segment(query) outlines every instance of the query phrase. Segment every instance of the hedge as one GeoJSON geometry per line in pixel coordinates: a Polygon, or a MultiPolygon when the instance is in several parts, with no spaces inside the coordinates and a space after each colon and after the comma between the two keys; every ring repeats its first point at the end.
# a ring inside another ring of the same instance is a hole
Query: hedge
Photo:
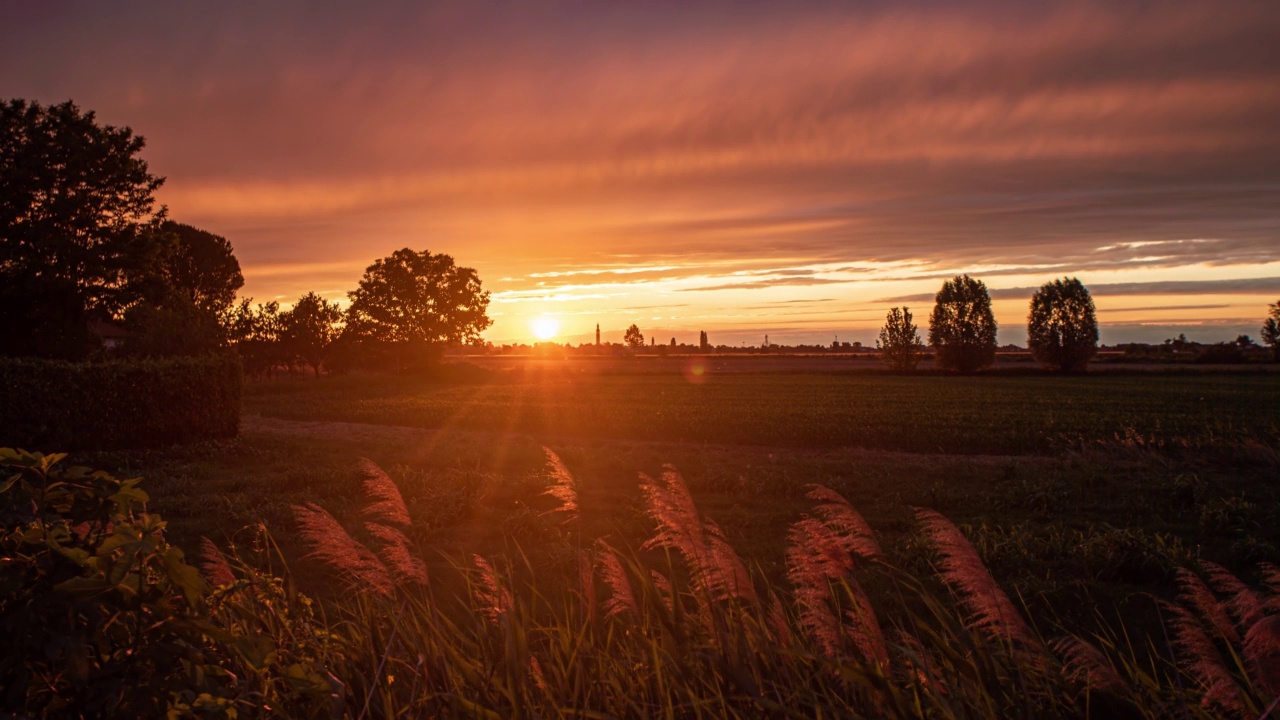
{"type": "Polygon", "coordinates": [[[241,392],[241,367],[234,355],[154,360],[118,360],[84,363],[18,358],[0,358],[0,445],[46,451],[98,450],[155,447],[203,439],[233,437],[238,433],[241,392]]]}

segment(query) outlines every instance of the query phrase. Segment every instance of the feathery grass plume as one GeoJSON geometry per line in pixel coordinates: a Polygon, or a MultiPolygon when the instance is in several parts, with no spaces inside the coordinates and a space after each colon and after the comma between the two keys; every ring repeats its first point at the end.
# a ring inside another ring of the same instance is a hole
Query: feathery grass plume
{"type": "Polygon", "coordinates": [[[882,664],[887,662],[888,656],[882,630],[869,599],[853,575],[853,557],[847,535],[816,518],[803,518],[789,529],[786,556],[788,578],[793,586],[801,626],[812,636],[827,657],[834,659],[841,655],[842,635],[851,640],[866,662],[882,664]],[[845,587],[852,606],[845,614],[852,623],[846,626],[832,609],[837,600],[832,593],[835,586],[845,587]]]}
{"type": "Polygon", "coordinates": [[[1266,612],[1266,601],[1262,594],[1251,588],[1224,567],[1208,561],[1201,561],[1214,590],[1220,594],[1227,596],[1224,605],[1237,622],[1237,626],[1242,634],[1264,617],[1266,612]]]}
{"type": "Polygon", "coordinates": [[[475,598],[479,606],[478,610],[492,621],[496,623],[513,608],[513,597],[509,591],[502,582],[494,568],[485,558],[477,554],[472,557],[476,567],[479,571],[479,580],[473,588],[475,598]]]}
{"type": "Polygon", "coordinates": [[[1176,573],[1176,581],[1180,588],[1179,598],[1187,607],[1193,607],[1214,630],[1219,637],[1230,643],[1238,643],[1240,638],[1221,603],[1217,599],[1207,585],[1193,572],[1185,568],[1179,568],[1176,573]]]}
{"type": "Polygon", "coordinates": [[[733,598],[754,603],[757,599],[755,588],[745,564],[728,541],[720,527],[713,520],[707,519],[704,524],[704,533],[708,540],[708,554],[711,560],[712,577],[708,583],[715,591],[714,595],[719,599],[733,598]]]}
{"type": "Polygon", "coordinates": [[[658,524],[654,536],[644,543],[643,549],[661,548],[678,551],[689,567],[693,582],[712,600],[737,599],[753,601],[756,595],[745,566],[715,523],[702,521],[684,479],[672,466],[666,465],[659,482],[642,472],[640,489],[645,498],[647,515],[658,524]]]}
{"type": "Polygon", "coordinates": [[[579,510],[576,486],[576,481],[559,456],[550,449],[545,447],[543,449],[546,456],[546,464],[549,469],[548,476],[552,484],[545,490],[544,494],[550,496],[558,501],[559,506],[547,512],[558,512],[564,514],[564,523],[577,519],[579,510]]]}
{"type": "Polygon", "coordinates": [[[638,615],[639,611],[630,580],[616,552],[600,541],[601,551],[597,554],[601,577],[610,590],[610,596],[603,604],[606,619],[629,613],[638,615]]]}
{"type": "Polygon", "coordinates": [[[201,563],[200,568],[205,578],[212,586],[219,587],[229,585],[235,582],[235,576],[225,556],[213,541],[206,537],[201,537],[200,548],[201,563]]]}
{"type": "Polygon", "coordinates": [[[548,692],[548,686],[543,672],[536,656],[530,654],[530,676],[533,683],[536,688],[543,692],[548,692]]]}
{"type": "Polygon", "coordinates": [[[793,599],[797,606],[799,624],[817,644],[826,658],[835,659],[841,655],[841,622],[832,609],[831,578],[846,576],[853,569],[850,555],[840,552],[831,530],[817,519],[805,518],[793,524],[788,531],[788,545],[785,553],[788,578],[793,587],[793,599]]]}
{"type": "Polygon", "coordinates": [[[1092,691],[1101,691],[1119,695],[1128,695],[1131,691],[1130,686],[1123,678],[1109,659],[1097,646],[1077,636],[1068,636],[1054,639],[1051,643],[1054,650],[1065,659],[1064,668],[1067,678],[1072,681],[1084,685],[1092,691]]]}
{"type": "Polygon", "coordinates": [[[1280,567],[1270,563],[1261,563],[1260,566],[1263,580],[1272,594],[1267,604],[1269,609],[1280,611],[1280,567]]]}
{"type": "Polygon", "coordinates": [[[370,589],[383,596],[389,596],[395,588],[390,572],[375,554],[352,537],[332,515],[314,503],[309,502],[303,505],[293,505],[292,510],[302,538],[312,550],[307,556],[319,560],[338,572],[350,589],[370,589]]]}
{"type": "Polygon", "coordinates": [[[364,525],[369,533],[380,542],[376,552],[379,558],[390,572],[398,585],[416,584],[421,586],[429,583],[425,564],[420,557],[412,552],[412,544],[403,532],[396,528],[379,523],[369,522],[364,525]]]}
{"type": "Polygon", "coordinates": [[[1244,715],[1246,711],[1241,688],[1223,662],[1220,654],[1196,613],[1189,609],[1172,603],[1162,603],[1173,617],[1170,623],[1175,644],[1184,652],[1179,662],[1204,689],[1201,705],[1206,708],[1217,706],[1235,715],[1244,715]]]}
{"type": "Polygon", "coordinates": [[[945,582],[961,594],[962,601],[970,613],[969,624],[993,638],[1020,644],[1025,648],[1040,650],[1042,645],[1012,602],[996,582],[972,545],[956,526],[939,513],[925,508],[914,508],[917,519],[934,548],[941,556],[940,575],[945,582]]]}
{"type": "Polygon", "coordinates": [[[812,511],[837,532],[836,537],[840,539],[847,550],[868,560],[880,560],[883,554],[870,526],[859,512],[840,494],[820,484],[810,484],[805,486],[807,491],[806,497],[818,503],[812,511]]]}
{"type": "Polygon", "coordinates": [[[369,501],[364,510],[365,517],[373,522],[407,527],[412,523],[407,507],[399,490],[395,483],[378,465],[366,458],[362,458],[357,461],[355,476],[362,481],[364,491],[369,501]]]}
{"type": "Polygon", "coordinates": [[[1254,681],[1270,697],[1280,696],[1280,615],[1270,615],[1259,620],[1249,628],[1244,637],[1243,653],[1254,681]]]}

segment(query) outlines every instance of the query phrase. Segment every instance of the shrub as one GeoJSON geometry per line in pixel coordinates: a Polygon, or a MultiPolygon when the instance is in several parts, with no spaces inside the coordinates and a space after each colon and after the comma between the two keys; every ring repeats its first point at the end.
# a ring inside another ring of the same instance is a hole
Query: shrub
{"type": "Polygon", "coordinates": [[[984,283],[965,275],[946,281],[936,296],[936,302],[930,318],[929,342],[936,350],[938,363],[941,367],[962,372],[972,372],[992,364],[995,359],[997,326],[991,307],[991,299],[984,283]]]}
{"type": "Polygon", "coordinates": [[[278,579],[242,566],[237,579],[221,554],[208,581],[165,539],[161,517],[141,510],[148,498],[135,480],[121,480],[101,471],[61,466],[62,455],[41,455],[0,447],[0,594],[0,631],[8,648],[0,657],[0,717],[189,717],[224,718],[267,716],[272,708],[285,717],[327,717],[332,685],[315,669],[334,642],[319,632],[306,597],[286,592],[278,579]]]}
{"type": "Polygon", "coordinates": [[[210,438],[234,437],[238,431],[242,374],[237,358],[226,356],[154,360],[118,360],[89,364],[30,359],[0,359],[0,445],[81,450],[151,447],[210,438]]]}

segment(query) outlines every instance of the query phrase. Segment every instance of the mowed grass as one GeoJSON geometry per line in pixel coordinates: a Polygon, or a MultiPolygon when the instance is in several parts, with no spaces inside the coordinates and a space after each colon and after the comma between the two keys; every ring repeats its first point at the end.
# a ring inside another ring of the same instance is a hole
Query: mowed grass
{"type": "Polygon", "coordinates": [[[414,518],[415,540],[439,570],[471,554],[523,556],[549,576],[564,576],[576,550],[548,508],[543,446],[558,452],[580,483],[583,534],[622,547],[639,545],[652,531],[638,491],[638,473],[658,474],[667,463],[682,472],[702,511],[721,525],[736,548],[767,575],[781,579],[786,528],[809,509],[804,485],[822,483],[848,497],[881,536],[895,564],[925,574],[931,567],[913,520],[913,506],[934,508],[962,526],[998,578],[1032,605],[1072,624],[1087,624],[1096,608],[1123,605],[1138,591],[1168,596],[1176,567],[1211,559],[1248,576],[1260,561],[1280,561],[1280,455],[1277,451],[1278,379],[1272,375],[1175,375],[971,377],[860,375],[727,375],[693,386],[681,376],[578,375],[571,373],[503,373],[486,381],[456,384],[390,377],[331,377],[250,383],[246,390],[244,427],[240,439],[146,452],[99,454],[83,460],[131,476],[140,474],[177,543],[190,548],[203,535],[223,544],[253,534],[244,530],[264,522],[292,559],[303,583],[322,596],[330,587],[322,569],[305,561],[290,507],[314,501],[357,528],[363,495],[350,469],[363,456],[382,466],[401,487],[414,518]]]}
{"type": "Polygon", "coordinates": [[[245,395],[245,412],[274,418],[336,421],[521,433],[547,437],[584,437],[638,441],[732,444],[821,449],[855,447],[950,454],[1044,454],[1080,442],[1117,441],[1196,447],[1253,443],[1275,446],[1280,435],[1280,377],[1273,374],[1143,374],[1082,376],[895,376],[877,373],[808,375],[771,373],[710,375],[697,385],[680,374],[596,375],[572,372],[571,364],[562,372],[502,373],[468,384],[443,385],[413,378],[354,376],[254,384],[245,395]]]}

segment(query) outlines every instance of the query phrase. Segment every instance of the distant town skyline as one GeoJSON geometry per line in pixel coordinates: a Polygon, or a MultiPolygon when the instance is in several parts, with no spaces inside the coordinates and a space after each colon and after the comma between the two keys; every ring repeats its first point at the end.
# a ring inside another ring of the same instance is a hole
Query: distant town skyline
{"type": "Polygon", "coordinates": [[[1006,0],[974,3],[367,3],[360,6],[304,3],[11,2],[0,8],[0,97],[55,103],[68,99],[146,137],[151,172],[168,177],[158,196],[172,218],[229,238],[244,269],[244,296],[290,303],[309,290],[343,302],[367,265],[402,246],[448,254],[478,271],[492,298],[491,342],[532,342],[547,331],[563,342],[617,341],[627,326],[692,345],[704,329],[713,343],[828,344],[834,336],[870,345],[890,306],[909,304],[925,334],[932,295],[946,278],[967,271],[992,290],[1001,343],[1024,344],[1028,301],[1034,288],[1061,275],[1078,276],[1095,294],[1103,343],[1159,341],[1182,333],[1203,343],[1254,336],[1280,288],[1280,7],[1273,1],[1230,0],[1215,4],[1023,3],[1006,0]]]}

